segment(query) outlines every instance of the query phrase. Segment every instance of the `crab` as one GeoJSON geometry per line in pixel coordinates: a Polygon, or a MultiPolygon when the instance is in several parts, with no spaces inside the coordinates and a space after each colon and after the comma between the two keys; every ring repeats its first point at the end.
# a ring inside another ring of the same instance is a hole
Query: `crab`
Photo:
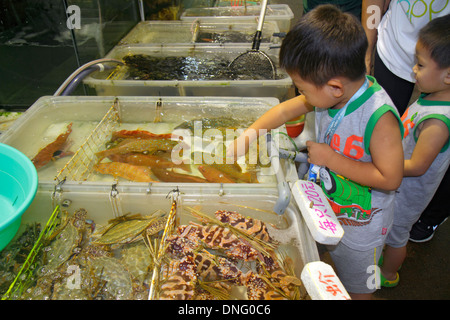
{"type": "Polygon", "coordinates": [[[144,230],[148,236],[153,235],[164,229],[167,218],[163,215],[154,214],[150,216],[143,216],[139,214],[135,214],[137,215],[125,216],[110,220],[108,226],[104,229],[100,229],[97,234],[93,235],[99,238],[95,240],[92,243],[106,245],[113,245],[130,243],[142,239],[144,230]],[[98,233],[100,233],[100,236],[98,237],[98,233]]]}

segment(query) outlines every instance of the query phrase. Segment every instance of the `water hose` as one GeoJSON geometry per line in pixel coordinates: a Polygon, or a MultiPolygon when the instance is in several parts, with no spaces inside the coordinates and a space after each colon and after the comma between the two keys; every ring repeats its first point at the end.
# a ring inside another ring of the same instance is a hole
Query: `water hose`
{"type": "Polygon", "coordinates": [[[101,58],[103,59],[98,59],[87,63],[80,67],[72,73],[56,91],[53,96],[68,95],[79,85],[80,81],[89,74],[95,71],[102,71],[113,68],[112,67],[104,64],[110,62],[114,63],[123,64],[123,62],[117,59],[101,58]]]}
{"type": "Polygon", "coordinates": [[[276,203],[274,207],[273,211],[279,215],[283,215],[290,202],[291,196],[291,192],[290,188],[288,184],[285,180],[283,172],[281,167],[279,153],[278,149],[277,149],[270,133],[266,135],[267,144],[267,148],[271,162],[277,178],[278,184],[277,186],[279,195],[276,203]]]}

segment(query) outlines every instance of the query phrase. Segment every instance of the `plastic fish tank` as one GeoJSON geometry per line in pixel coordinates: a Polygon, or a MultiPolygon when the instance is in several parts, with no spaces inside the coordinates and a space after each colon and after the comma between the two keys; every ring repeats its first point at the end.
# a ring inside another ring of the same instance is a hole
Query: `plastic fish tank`
{"type": "MultiPolygon", "coordinates": [[[[191,22],[183,21],[144,21],[140,22],[123,38],[119,41],[118,45],[144,45],[160,43],[192,43],[201,44],[224,43],[252,43],[257,26],[257,22],[237,22],[231,19],[227,21],[225,20],[218,22],[207,22],[201,23],[198,21],[191,22]]],[[[267,43],[280,44],[279,29],[277,23],[272,21],[264,22],[262,33],[261,42],[267,43]]]]}
{"type": "MultiPolygon", "coordinates": [[[[316,246],[295,205],[290,203],[282,217],[270,211],[278,195],[269,189],[261,189],[259,194],[239,186],[228,188],[226,194],[218,194],[219,189],[214,187],[207,190],[181,187],[175,191],[170,187],[155,186],[150,192],[138,186],[117,186],[118,197],[112,200],[110,193],[98,186],[70,185],[56,192],[46,186],[40,186],[37,197],[25,215],[18,238],[33,226],[49,232],[36,242],[42,248],[31,255],[31,269],[20,270],[17,282],[6,291],[8,283],[4,285],[0,294],[9,299],[117,299],[121,300],[192,299],[196,298],[221,299],[308,299],[308,294],[298,279],[305,264],[319,259],[316,246]],[[237,236],[231,249],[225,240],[212,242],[205,238],[198,240],[203,249],[194,250],[195,260],[187,258],[176,244],[186,228],[206,228],[213,225],[217,232],[229,233],[233,229],[237,236]],[[226,217],[237,214],[262,228],[251,230],[231,222],[220,222],[217,212],[226,217]],[[277,275],[286,273],[292,281],[276,289],[264,284],[264,291],[260,289],[266,278],[279,283],[277,275]],[[130,232],[130,228],[121,228],[122,224],[145,224],[148,217],[156,217],[157,224],[148,223],[146,234],[139,228],[130,232]],[[169,284],[180,276],[180,271],[186,282],[185,290],[179,295],[169,284]],[[159,256],[155,253],[161,243],[166,245],[165,257],[158,264],[154,264],[159,256]],[[245,239],[247,233],[252,236],[264,234],[258,242],[250,239],[239,241],[238,237],[245,239]],[[199,269],[195,275],[183,273],[191,267],[199,269]],[[203,268],[211,263],[212,268],[203,268]]],[[[9,255],[12,260],[19,259],[14,255],[9,255]]]]}
{"type": "MultiPolygon", "coordinates": [[[[259,18],[261,9],[260,5],[256,5],[252,6],[226,6],[216,7],[190,8],[186,9],[180,16],[180,20],[185,21],[191,21],[198,20],[202,22],[220,21],[222,19],[229,19],[231,17],[237,21],[254,21],[259,18]]],[[[285,4],[268,4],[264,21],[276,21],[281,32],[289,32],[291,21],[295,16],[289,6],[285,4]]]]}
{"type": "MultiPolygon", "coordinates": [[[[273,186],[279,181],[267,153],[260,151],[265,148],[264,139],[260,138],[250,149],[248,154],[231,164],[223,156],[226,146],[256,119],[280,101],[274,98],[171,97],[42,97],[17,120],[12,127],[0,136],[0,142],[13,146],[33,160],[43,157],[47,161],[38,169],[39,183],[54,185],[60,182],[80,184],[85,183],[105,184],[109,189],[112,183],[134,182],[144,184],[165,182],[177,185],[185,183],[237,183],[273,186]],[[49,151],[48,146],[59,140],[61,136],[65,137],[64,141],[49,151]],[[145,140],[149,134],[151,139],[145,140]],[[222,180],[227,177],[232,180],[222,180]]],[[[295,176],[295,166],[287,160],[283,162],[284,175],[295,176]]],[[[285,135],[279,135],[281,144],[289,144],[285,135]]]]}
{"type": "MultiPolygon", "coordinates": [[[[239,44],[231,44],[199,46],[195,45],[162,45],[134,46],[117,46],[110,51],[106,57],[120,60],[133,59],[133,63],[138,59],[135,67],[130,67],[130,63],[124,66],[119,66],[112,71],[94,72],[84,79],[84,83],[96,90],[97,95],[138,96],[144,95],[149,96],[195,96],[262,97],[268,96],[277,98],[282,101],[294,96],[294,90],[292,82],[289,76],[284,70],[277,68],[276,73],[276,79],[264,78],[241,77],[232,74],[229,64],[241,54],[250,50],[251,46],[239,44]]],[[[279,48],[274,48],[266,44],[262,44],[260,50],[267,54],[277,67],[279,48]]]]}

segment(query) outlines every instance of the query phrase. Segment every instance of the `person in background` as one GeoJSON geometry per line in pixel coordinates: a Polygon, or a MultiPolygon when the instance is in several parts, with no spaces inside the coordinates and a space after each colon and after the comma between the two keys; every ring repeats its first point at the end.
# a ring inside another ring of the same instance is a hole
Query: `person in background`
{"type": "Polygon", "coordinates": [[[450,14],[433,20],[420,30],[416,47],[416,58],[417,62],[413,69],[417,86],[422,94],[405,112],[402,117],[405,132],[403,141],[404,157],[404,177],[395,199],[395,208],[393,229],[388,233],[381,269],[381,285],[388,287],[396,286],[399,281],[398,271],[406,256],[406,248],[411,228],[431,199],[450,164],[450,28],[450,14]]]}
{"type": "MultiPolygon", "coordinates": [[[[369,44],[366,56],[366,64],[367,72],[374,75],[378,82],[387,92],[393,101],[400,114],[404,113],[410,101],[414,89],[415,81],[412,69],[415,64],[414,55],[418,31],[433,19],[450,14],[450,2],[433,0],[405,0],[401,1],[379,0],[362,0],[361,21],[366,32],[369,44]]],[[[429,204],[423,211],[421,216],[411,229],[410,241],[423,242],[431,239],[437,227],[443,223],[449,215],[450,210],[447,209],[447,199],[450,189],[450,175],[447,171],[433,198],[429,204]]]]}
{"type": "Polygon", "coordinates": [[[370,299],[376,288],[368,285],[369,278],[374,276],[367,271],[372,270],[381,255],[386,233],[392,223],[395,191],[401,183],[403,170],[402,129],[400,118],[388,95],[371,76],[366,76],[365,55],[367,48],[367,39],[360,22],[352,15],[341,11],[333,5],[320,5],[302,17],[297,25],[291,29],[283,41],[280,51],[280,64],[288,73],[301,94],[277,105],[260,117],[233,142],[227,147],[227,156],[236,157],[246,154],[250,143],[260,135],[283,124],[290,119],[314,111],[317,141],[306,141],[309,163],[319,166],[322,187],[345,231],[343,238],[336,247],[331,248],[330,253],[340,279],[353,299],[370,299]],[[329,185],[337,185],[341,190],[335,193],[329,185]],[[349,194],[358,196],[352,198],[349,194]]]}

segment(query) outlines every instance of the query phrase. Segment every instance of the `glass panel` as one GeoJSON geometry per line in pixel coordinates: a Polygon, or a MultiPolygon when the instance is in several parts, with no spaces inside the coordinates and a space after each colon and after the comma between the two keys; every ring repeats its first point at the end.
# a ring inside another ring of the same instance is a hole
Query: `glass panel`
{"type": "MultiPolygon", "coordinates": [[[[62,83],[80,66],[88,62],[102,57],[140,21],[138,0],[1,0],[0,8],[0,109],[15,110],[22,110],[27,108],[40,97],[46,95],[53,95],[62,83]],[[74,24],[68,25],[68,20],[74,24]],[[78,10],[68,10],[74,8],[78,10]]],[[[91,94],[90,89],[80,85],[72,94],[77,95],[91,94]]]]}

